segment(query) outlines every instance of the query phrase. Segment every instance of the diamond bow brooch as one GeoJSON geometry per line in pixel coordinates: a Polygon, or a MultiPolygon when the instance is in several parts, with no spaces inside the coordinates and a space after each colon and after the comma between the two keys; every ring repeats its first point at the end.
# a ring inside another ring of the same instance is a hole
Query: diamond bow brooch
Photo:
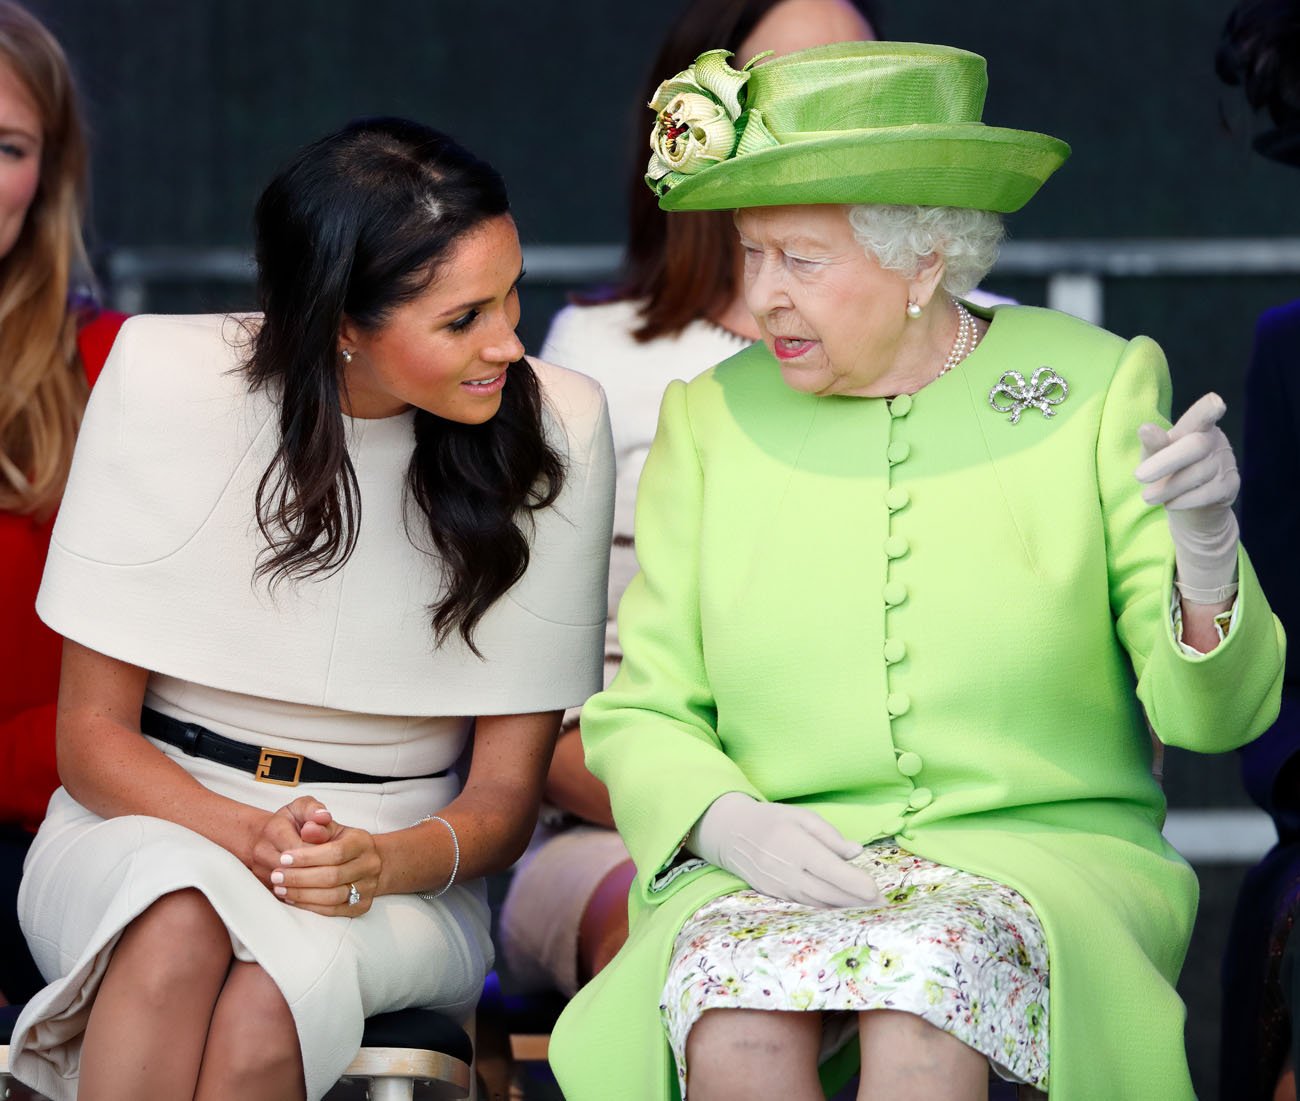
{"type": "Polygon", "coordinates": [[[1017,424],[1023,412],[1030,407],[1039,409],[1046,419],[1057,414],[1053,407],[1062,403],[1068,395],[1069,391],[1067,382],[1049,366],[1042,366],[1035,371],[1028,382],[1019,372],[1012,370],[1004,372],[989,393],[989,404],[997,412],[1010,414],[1010,423],[1017,424]]]}

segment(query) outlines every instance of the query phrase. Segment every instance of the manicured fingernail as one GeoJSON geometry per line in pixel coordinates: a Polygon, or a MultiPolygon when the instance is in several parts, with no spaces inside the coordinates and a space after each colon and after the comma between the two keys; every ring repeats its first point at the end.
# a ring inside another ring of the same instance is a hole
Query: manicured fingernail
{"type": "Polygon", "coordinates": [[[271,873],[270,879],[273,884],[280,884],[284,883],[284,874],[278,870],[271,873]]]}
{"type": "Polygon", "coordinates": [[[291,865],[295,862],[291,853],[283,853],[280,858],[280,863],[286,866],[291,865]]]}
{"type": "Polygon", "coordinates": [[[287,888],[282,886],[276,886],[274,889],[274,893],[278,896],[284,898],[287,894],[287,888]]]}

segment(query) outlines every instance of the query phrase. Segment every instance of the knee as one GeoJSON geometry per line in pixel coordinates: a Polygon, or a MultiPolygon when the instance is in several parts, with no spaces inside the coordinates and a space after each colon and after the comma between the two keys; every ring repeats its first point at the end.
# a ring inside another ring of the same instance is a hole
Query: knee
{"type": "Polygon", "coordinates": [[[283,1080],[301,1074],[301,1051],[292,1014],[281,992],[267,973],[259,965],[239,962],[232,969],[209,1032],[208,1056],[217,1056],[224,1076],[229,1079],[232,1089],[241,1082],[263,1082],[269,1079],[283,1080]]]}
{"type": "Polygon", "coordinates": [[[114,952],[114,962],[128,962],[135,980],[140,985],[139,996],[165,999],[168,993],[177,990],[189,991],[205,980],[217,982],[226,974],[232,958],[229,936],[220,917],[201,893],[188,889],[164,895],[127,926],[114,952]]]}
{"type": "Polygon", "coordinates": [[[741,1101],[758,1095],[798,1099],[821,1097],[816,1070],[821,1031],[821,1013],[735,1009],[714,1009],[705,1011],[691,1029],[687,1042],[687,1074],[691,1095],[714,1101],[741,1101]]]}
{"type": "Polygon", "coordinates": [[[912,1013],[892,1010],[873,1010],[858,1014],[860,1043],[863,1065],[890,1072],[911,1070],[942,1074],[956,1079],[960,1077],[983,1081],[987,1076],[987,1061],[983,1055],[957,1038],[912,1013]]]}
{"type": "Polygon", "coordinates": [[[820,1014],[738,1009],[711,1009],[705,1011],[692,1027],[687,1040],[687,1063],[692,1066],[725,1063],[741,1060],[749,1064],[768,1063],[782,1064],[809,1050],[809,1035],[820,1033],[820,1014]]]}
{"type": "Polygon", "coordinates": [[[583,985],[596,975],[613,959],[628,938],[628,893],[635,875],[635,867],[630,860],[612,869],[601,881],[588,902],[581,919],[578,938],[579,958],[579,980],[583,985]]]}

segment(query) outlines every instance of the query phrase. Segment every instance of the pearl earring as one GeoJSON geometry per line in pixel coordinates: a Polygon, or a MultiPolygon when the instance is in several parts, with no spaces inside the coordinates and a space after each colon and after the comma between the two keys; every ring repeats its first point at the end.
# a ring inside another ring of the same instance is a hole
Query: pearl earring
{"type": "Polygon", "coordinates": [[[906,313],[909,318],[914,319],[919,318],[922,313],[922,307],[914,301],[909,300],[906,309],[906,313]]]}
{"type": "Polygon", "coordinates": [[[345,365],[350,365],[353,358],[353,352],[349,349],[343,348],[340,353],[342,360],[345,365]]]}

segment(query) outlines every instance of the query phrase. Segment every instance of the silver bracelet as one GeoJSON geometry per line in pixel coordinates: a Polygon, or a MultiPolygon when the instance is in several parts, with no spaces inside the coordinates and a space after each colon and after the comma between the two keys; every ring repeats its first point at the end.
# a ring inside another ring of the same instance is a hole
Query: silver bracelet
{"type": "Polygon", "coordinates": [[[432,821],[441,822],[450,832],[454,850],[453,865],[450,876],[446,884],[435,892],[418,892],[420,897],[430,901],[439,897],[448,891],[455,882],[459,868],[460,858],[460,850],[456,831],[449,821],[439,815],[428,815],[418,821],[417,825],[432,821]]]}

